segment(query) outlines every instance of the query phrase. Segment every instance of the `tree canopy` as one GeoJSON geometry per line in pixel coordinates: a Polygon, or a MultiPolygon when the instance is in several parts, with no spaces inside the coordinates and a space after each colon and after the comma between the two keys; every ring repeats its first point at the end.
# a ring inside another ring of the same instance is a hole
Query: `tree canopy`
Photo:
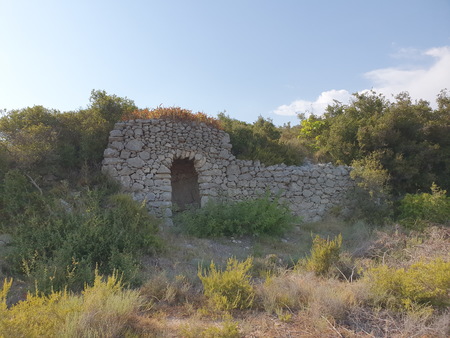
{"type": "MultiPolygon", "coordinates": [[[[222,129],[230,134],[233,154],[240,159],[258,160],[267,165],[282,163],[289,165],[301,165],[305,157],[317,162],[332,162],[336,164],[359,165],[370,162],[372,168],[381,168],[393,193],[399,195],[421,191],[427,191],[433,182],[450,192],[450,95],[444,89],[437,97],[437,107],[433,109],[427,101],[413,101],[407,93],[401,93],[392,100],[386,99],[383,95],[373,92],[355,94],[349,103],[333,102],[322,116],[313,115],[301,119],[299,125],[293,126],[288,124],[281,127],[275,126],[271,120],[260,117],[253,123],[247,123],[231,118],[224,113],[219,113],[217,119],[222,129]]],[[[17,168],[40,175],[51,173],[62,178],[69,172],[80,170],[83,166],[99,167],[107,144],[109,131],[113,128],[114,123],[129,116],[136,116],[136,112],[158,113],[161,109],[139,110],[132,100],[108,94],[101,90],[92,90],[87,108],[65,112],[38,106],[4,112],[0,118],[0,178],[11,168],[17,168]]],[[[164,108],[166,113],[187,115],[190,111],[179,108],[164,108]]]]}
{"type": "Polygon", "coordinates": [[[338,103],[328,106],[326,113],[322,116],[313,115],[302,121],[298,137],[309,151],[309,156],[324,161],[330,161],[336,164],[352,165],[356,161],[368,158],[378,161],[389,174],[389,183],[396,194],[412,193],[428,190],[433,182],[446,189],[450,188],[450,97],[446,91],[442,91],[437,98],[438,109],[433,109],[426,100],[413,101],[408,93],[400,93],[392,103],[382,95],[372,92],[355,95],[349,104],[338,103]]]}

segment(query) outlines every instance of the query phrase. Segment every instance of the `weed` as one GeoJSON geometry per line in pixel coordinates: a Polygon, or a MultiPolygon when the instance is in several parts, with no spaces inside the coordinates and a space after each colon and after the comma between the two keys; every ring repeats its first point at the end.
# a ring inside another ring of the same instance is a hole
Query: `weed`
{"type": "Polygon", "coordinates": [[[68,336],[99,336],[104,337],[119,336],[125,333],[131,319],[141,305],[142,301],[138,291],[124,289],[121,279],[116,271],[105,279],[100,274],[96,273],[93,286],[85,288],[83,292],[81,310],[67,317],[63,331],[63,335],[68,336]]]}
{"type": "Polygon", "coordinates": [[[188,301],[191,297],[192,286],[185,276],[181,275],[176,276],[174,281],[169,280],[165,273],[161,273],[148,280],[140,289],[140,293],[147,302],[150,307],[152,307],[156,304],[164,304],[173,305],[181,302],[188,301]]]}
{"type": "Polygon", "coordinates": [[[308,303],[309,296],[311,290],[309,290],[307,280],[303,281],[302,285],[298,284],[299,279],[293,274],[286,271],[278,276],[267,278],[263,284],[257,288],[258,299],[261,303],[265,311],[269,313],[275,313],[281,309],[287,309],[291,311],[298,310],[305,307],[308,303]]]}
{"type": "Polygon", "coordinates": [[[251,277],[248,272],[251,268],[252,264],[252,258],[250,257],[241,263],[235,258],[228,258],[226,270],[222,271],[218,270],[212,261],[208,272],[199,269],[198,275],[203,285],[205,295],[211,302],[215,310],[222,310],[245,309],[252,306],[255,293],[253,287],[250,282],[251,277]]]}
{"type": "Polygon", "coordinates": [[[290,322],[292,318],[292,314],[290,312],[286,311],[281,308],[277,308],[275,311],[276,314],[278,319],[283,322],[290,322]]]}
{"type": "Polygon", "coordinates": [[[336,263],[339,259],[340,250],[342,243],[342,237],[340,234],[332,240],[321,238],[318,234],[313,240],[313,245],[311,249],[311,253],[309,257],[306,262],[306,268],[310,271],[314,271],[316,275],[325,275],[329,270],[332,265],[336,263]]]}
{"type": "Polygon", "coordinates": [[[439,258],[429,262],[420,262],[413,264],[407,269],[402,268],[397,269],[382,265],[369,270],[366,277],[369,281],[373,300],[376,304],[380,304],[391,309],[410,309],[418,304],[428,304],[440,307],[450,306],[450,300],[448,292],[450,288],[450,262],[446,262],[439,258]]]}
{"type": "Polygon", "coordinates": [[[366,294],[365,283],[361,282],[353,283],[344,283],[334,279],[324,279],[316,276],[312,273],[299,273],[291,271],[288,271],[276,277],[267,279],[257,290],[258,299],[268,313],[274,313],[278,315],[287,311],[290,313],[297,311],[307,312],[312,318],[319,319],[323,317],[333,320],[343,320],[350,309],[360,303],[365,301],[366,294]]]}
{"type": "Polygon", "coordinates": [[[117,272],[105,279],[96,272],[94,286],[87,286],[81,296],[72,295],[66,291],[52,292],[47,296],[37,291],[33,293],[28,293],[26,300],[20,302],[7,309],[6,304],[6,296],[11,285],[11,281],[5,281],[0,296],[0,331],[3,337],[24,337],[97,336],[108,337],[121,335],[126,332],[130,319],[138,309],[141,303],[140,297],[137,291],[125,290],[117,272]]]}
{"type": "Polygon", "coordinates": [[[205,338],[236,338],[241,337],[239,332],[239,328],[237,323],[230,320],[227,320],[223,322],[222,326],[210,326],[206,328],[199,326],[187,326],[182,328],[181,332],[183,337],[190,338],[200,337],[205,338]]]}

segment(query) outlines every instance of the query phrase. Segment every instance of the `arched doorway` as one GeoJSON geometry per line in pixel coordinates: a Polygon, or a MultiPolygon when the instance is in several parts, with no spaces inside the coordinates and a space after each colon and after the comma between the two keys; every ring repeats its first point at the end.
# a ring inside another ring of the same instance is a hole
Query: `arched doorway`
{"type": "Polygon", "coordinates": [[[200,196],[198,182],[198,175],[195,169],[193,160],[185,159],[177,159],[173,161],[171,169],[172,199],[172,203],[176,210],[185,210],[190,207],[200,207],[200,196]]]}

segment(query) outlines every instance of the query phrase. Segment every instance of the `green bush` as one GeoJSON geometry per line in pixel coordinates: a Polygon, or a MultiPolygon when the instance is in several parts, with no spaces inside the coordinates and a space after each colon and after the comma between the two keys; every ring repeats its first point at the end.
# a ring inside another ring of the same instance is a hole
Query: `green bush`
{"type": "Polygon", "coordinates": [[[359,160],[354,160],[351,164],[353,169],[350,173],[351,178],[355,181],[356,185],[354,191],[351,191],[350,200],[352,203],[353,212],[351,216],[352,220],[358,220],[363,219],[371,224],[377,224],[381,225],[391,218],[392,214],[392,205],[390,192],[391,190],[388,183],[389,179],[389,173],[383,166],[379,160],[382,156],[382,152],[373,152],[364,158],[359,160]]]}
{"type": "Polygon", "coordinates": [[[402,224],[407,227],[418,230],[423,230],[427,223],[431,222],[444,224],[450,222],[450,198],[446,196],[446,191],[440,189],[434,182],[431,188],[431,194],[427,193],[415,194],[408,194],[401,200],[399,208],[400,213],[399,218],[402,224]]]}
{"type": "Polygon", "coordinates": [[[29,175],[28,177],[19,170],[14,169],[7,172],[1,185],[0,182],[0,206],[2,206],[2,212],[3,216],[0,220],[0,227],[7,227],[15,223],[19,223],[35,216],[38,217],[49,212],[47,197],[32,184],[29,175]]]}
{"type": "Polygon", "coordinates": [[[405,269],[400,269],[390,268],[385,265],[370,269],[367,273],[366,277],[369,281],[372,297],[375,303],[394,309],[408,309],[417,304],[428,304],[444,308],[450,305],[450,297],[449,293],[450,287],[450,262],[446,262],[441,259],[436,259],[430,262],[422,262],[416,263],[405,269]]]}
{"type": "Polygon", "coordinates": [[[7,164],[11,167],[24,169],[39,176],[44,176],[50,173],[65,178],[86,164],[92,167],[96,167],[100,164],[103,157],[103,152],[107,145],[109,133],[115,122],[119,121],[123,115],[129,113],[137,108],[131,100],[113,95],[108,95],[105,91],[93,90],[91,94],[89,107],[75,112],[61,112],[40,106],[29,107],[24,109],[8,111],[4,116],[0,116],[0,173],[0,180],[7,164]]]}
{"type": "Polygon", "coordinates": [[[293,223],[296,219],[292,216],[287,206],[279,204],[277,199],[271,201],[267,193],[265,196],[257,199],[234,202],[220,202],[210,201],[207,205],[200,209],[186,211],[175,216],[175,222],[181,224],[187,233],[199,237],[208,237],[253,235],[257,236],[265,234],[270,235],[280,235],[290,228],[293,223]]]}
{"type": "Polygon", "coordinates": [[[329,270],[331,266],[339,261],[340,250],[342,243],[342,238],[341,233],[332,240],[322,238],[317,234],[313,240],[310,257],[306,260],[306,267],[308,270],[313,271],[317,275],[325,275],[329,270]]]}
{"type": "Polygon", "coordinates": [[[227,266],[225,271],[218,270],[212,261],[208,272],[199,269],[198,275],[203,284],[205,296],[209,299],[216,310],[246,309],[251,307],[255,296],[255,292],[250,282],[251,277],[248,272],[251,268],[253,259],[250,257],[241,263],[235,258],[229,258],[227,262],[227,266]]]}
{"type": "Polygon", "coordinates": [[[230,136],[231,144],[233,145],[232,152],[238,159],[258,160],[267,165],[270,165],[283,163],[287,165],[299,165],[304,159],[304,149],[295,142],[288,142],[282,135],[283,129],[274,125],[270,119],[267,120],[260,116],[257,121],[252,124],[247,123],[230,118],[223,113],[219,113],[218,116],[221,126],[230,136]]]}
{"type": "MultiPolygon", "coordinates": [[[[152,253],[160,247],[160,243],[156,237],[158,221],[149,215],[145,207],[132,200],[130,196],[122,194],[107,195],[105,190],[88,190],[75,194],[67,194],[64,200],[54,195],[34,193],[24,189],[17,192],[16,202],[9,209],[14,210],[19,205],[23,207],[22,212],[16,215],[9,213],[9,230],[14,238],[14,250],[9,257],[10,264],[18,272],[24,273],[29,277],[37,280],[40,291],[60,290],[66,286],[73,289],[81,289],[85,283],[93,280],[93,270],[97,267],[102,274],[110,274],[114,270],[118,270],[124,274],[124,281],[138,283],[138,259],[141,254],[152,253]],[[32,197],[38,200],[27,204],[26,203],[32,197]]],[[[25,184],[27,180],[15,180],[25,184]]]]}

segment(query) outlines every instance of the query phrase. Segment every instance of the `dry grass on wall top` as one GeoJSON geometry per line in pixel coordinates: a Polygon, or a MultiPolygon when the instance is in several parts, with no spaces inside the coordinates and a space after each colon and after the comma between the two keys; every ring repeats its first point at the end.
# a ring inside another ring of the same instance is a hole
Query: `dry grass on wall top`
{"type": "Polygon", "coordinates": [[[209,116],[202,112],[192,113],[192,111],[187,109],[183,109],[179,107],[163,107],[159,106],[159,107],[152,109],[144,109],[136,110],[130,113],[127,113],[122,116],[122,121],[126,121],[136,119],[167,119],[177,121],[187,121],[202,122],[218,129],[223,129],[218,119],[209,116]]]}

